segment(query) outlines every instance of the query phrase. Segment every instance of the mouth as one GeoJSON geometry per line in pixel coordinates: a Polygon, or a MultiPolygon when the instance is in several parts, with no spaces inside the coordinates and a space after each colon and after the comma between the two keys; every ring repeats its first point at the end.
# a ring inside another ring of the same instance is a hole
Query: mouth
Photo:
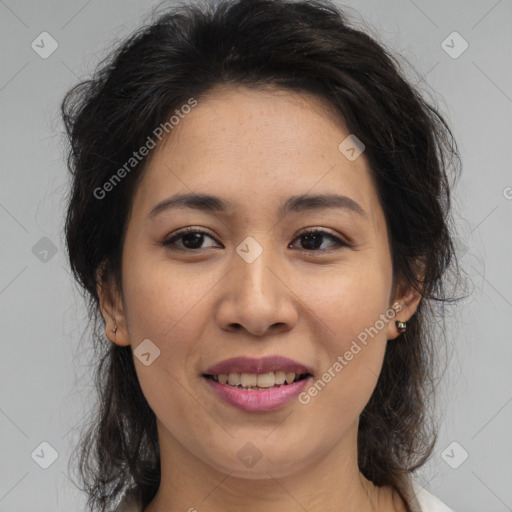
{"type": "Polygon", "coordinates": [[[306,372],[300,374],[282,370],[263,373],[248,373],[210,374],[203,374],[203,377],[210,379],[216,382],[236,388],[248,390],[266,390],[272,388],[285,387],[302,380],[312,377],[312,373],[306,372]]]}
{"type": "Polygon", "coordinates": [[[262,358],[239,357],[228,359],[214,365],[201,374],[210,389],[215,393],[211,396],[216,396],[226,403],[246,412],[264,412],[278,409],[292,402],[306,387],[313,379],[312,369],[287,357],[281,356],[267,356],[262,358]]]}

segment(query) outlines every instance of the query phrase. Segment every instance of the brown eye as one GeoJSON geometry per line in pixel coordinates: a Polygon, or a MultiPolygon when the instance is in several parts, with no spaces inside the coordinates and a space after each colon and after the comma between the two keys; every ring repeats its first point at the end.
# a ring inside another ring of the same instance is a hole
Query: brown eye
{"type": "MultiPolygon", "coordinates": [[[[301,246],[299,249],[310,252],[331,252],[332,248],[347,247],[351,247],[348,243],[328,232],[324,230],[317,229],[313,229],[302,233],[295,239],[301,241],[301,246]],[[330,245],[331,249],[322,248],[327,238],[333,242],[330,245]]],[[[203,247],[206,238],[213,240],[215,239],[206,232],[196,228],[191,227],[182,230],[162,242],[162,245],[172,250],[191,251],[196,251],[214,246],[209,246],[203,247]]],[[[293,243],[287,247],[293,248],[293,243]]]]}
{"type": "MultiPolygon", "coordinates": [[[[172,250],[189,250],[191,251],[203,249],[202,245],[207,237],[214,240],[208,233],[192,227],[193,228],[187,228],[175,234],[170,238],[163,241],[162,244],[172,250]],[[177,244],[178,240],[182,244],[177,244]]],[[[207,248],[212,246],[208,246],[207,248]]]]}
{"type": "MultiPolygon", "coordinates": [[[[335,242],[331,244],[331,247],[347,247],[350,245],[324,230],[314,229],[301,233],[295,240],[302,240],[302,249],[307,251],[324,252],[329,252],[331,249],[320,249],[327,237],[335,242]]],[[[292,248],[293,244],[289,244],[289,248],[292,248]]]]}

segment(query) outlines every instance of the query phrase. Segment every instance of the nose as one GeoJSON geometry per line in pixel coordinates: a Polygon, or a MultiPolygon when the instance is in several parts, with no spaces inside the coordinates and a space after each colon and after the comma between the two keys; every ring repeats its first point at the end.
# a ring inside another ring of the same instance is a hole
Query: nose
{"type": "Polygon", "coordinates": [[[234,268],[230,273],[222,292],[221,304],[217,310],[217,322],[222,329],[232,332],[245,329],[248,333],[260,337],[270,333],[275,334],[292,329],[297,322],[298,316],[297,299],[287,278],[286,267],[270,249],[264,248],[262,253],[253,261],[249,263],[236,253],[233,258],[234,268]]]}

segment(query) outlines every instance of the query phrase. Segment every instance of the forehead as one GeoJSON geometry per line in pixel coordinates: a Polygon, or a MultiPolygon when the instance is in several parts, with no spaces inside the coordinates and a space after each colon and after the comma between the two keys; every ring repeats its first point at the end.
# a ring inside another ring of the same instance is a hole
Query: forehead
{"type": "Polygon", "coordinates": [[[318,138],[347,132],[343,119],[327,101],[319,96],[304,92],[296,92],[269,86],[257,88],[217,86],[199,99],[198,104],[190,114],[186,116],[159,149],[163,149],[166,142],[172,145],[178,143],[180,138],[194,139],[202,142],[205,149],[220,142],[224,144],[246,142],[246,150],[258,147],[268,149],[268,155],[277,154],[288,149],[298,150],[309,138],[314,145],[318,143],[318,138]]]}
{"type": "Polygon", "coordinates": [[[314,95],[270,88],[258,89],[239,87],[221,87],[213,90],[198,100],[197,106],[183,116],[167,137],[155,149],[136,194],[136,202],[148,209],[150,201],[153,205],[176,192],[188,193],[193,192],[208,193],[229,198],[236,207],[250,208],[256,199],[265,199],[267,204],[277,201],[281,203],[284,197],[312,193],[342,193],[370,208],[376,196],[364,153],[354,161],[349,160],[339,151],[339,146],[349,135],[340,116],[322,99],[314,95]]]}

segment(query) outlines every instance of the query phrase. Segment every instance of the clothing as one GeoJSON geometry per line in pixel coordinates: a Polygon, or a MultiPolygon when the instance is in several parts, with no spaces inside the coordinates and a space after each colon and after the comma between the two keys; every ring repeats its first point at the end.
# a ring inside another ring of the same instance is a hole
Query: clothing
{"type": "Polygon", "coordinates": [[[425,489],[413,478],[411,478],[411,482],[415,498],[416,499],[412,501],[417,501],[420,507],[420,512],[454,512],[454,511],[425,489]]]}
{"type": "MultiPolygon", "coordinates": [[[[455,512],[447,506],[436,497],[424,489],[415,479],[411,477],[409,487],[406,491],[410,500],[413,504],[413,512],[455,512]]],[[[143,512],[142,507],[140,504],[128,495],[125,495],[123,499],[114,512],[143,512]]]]}

